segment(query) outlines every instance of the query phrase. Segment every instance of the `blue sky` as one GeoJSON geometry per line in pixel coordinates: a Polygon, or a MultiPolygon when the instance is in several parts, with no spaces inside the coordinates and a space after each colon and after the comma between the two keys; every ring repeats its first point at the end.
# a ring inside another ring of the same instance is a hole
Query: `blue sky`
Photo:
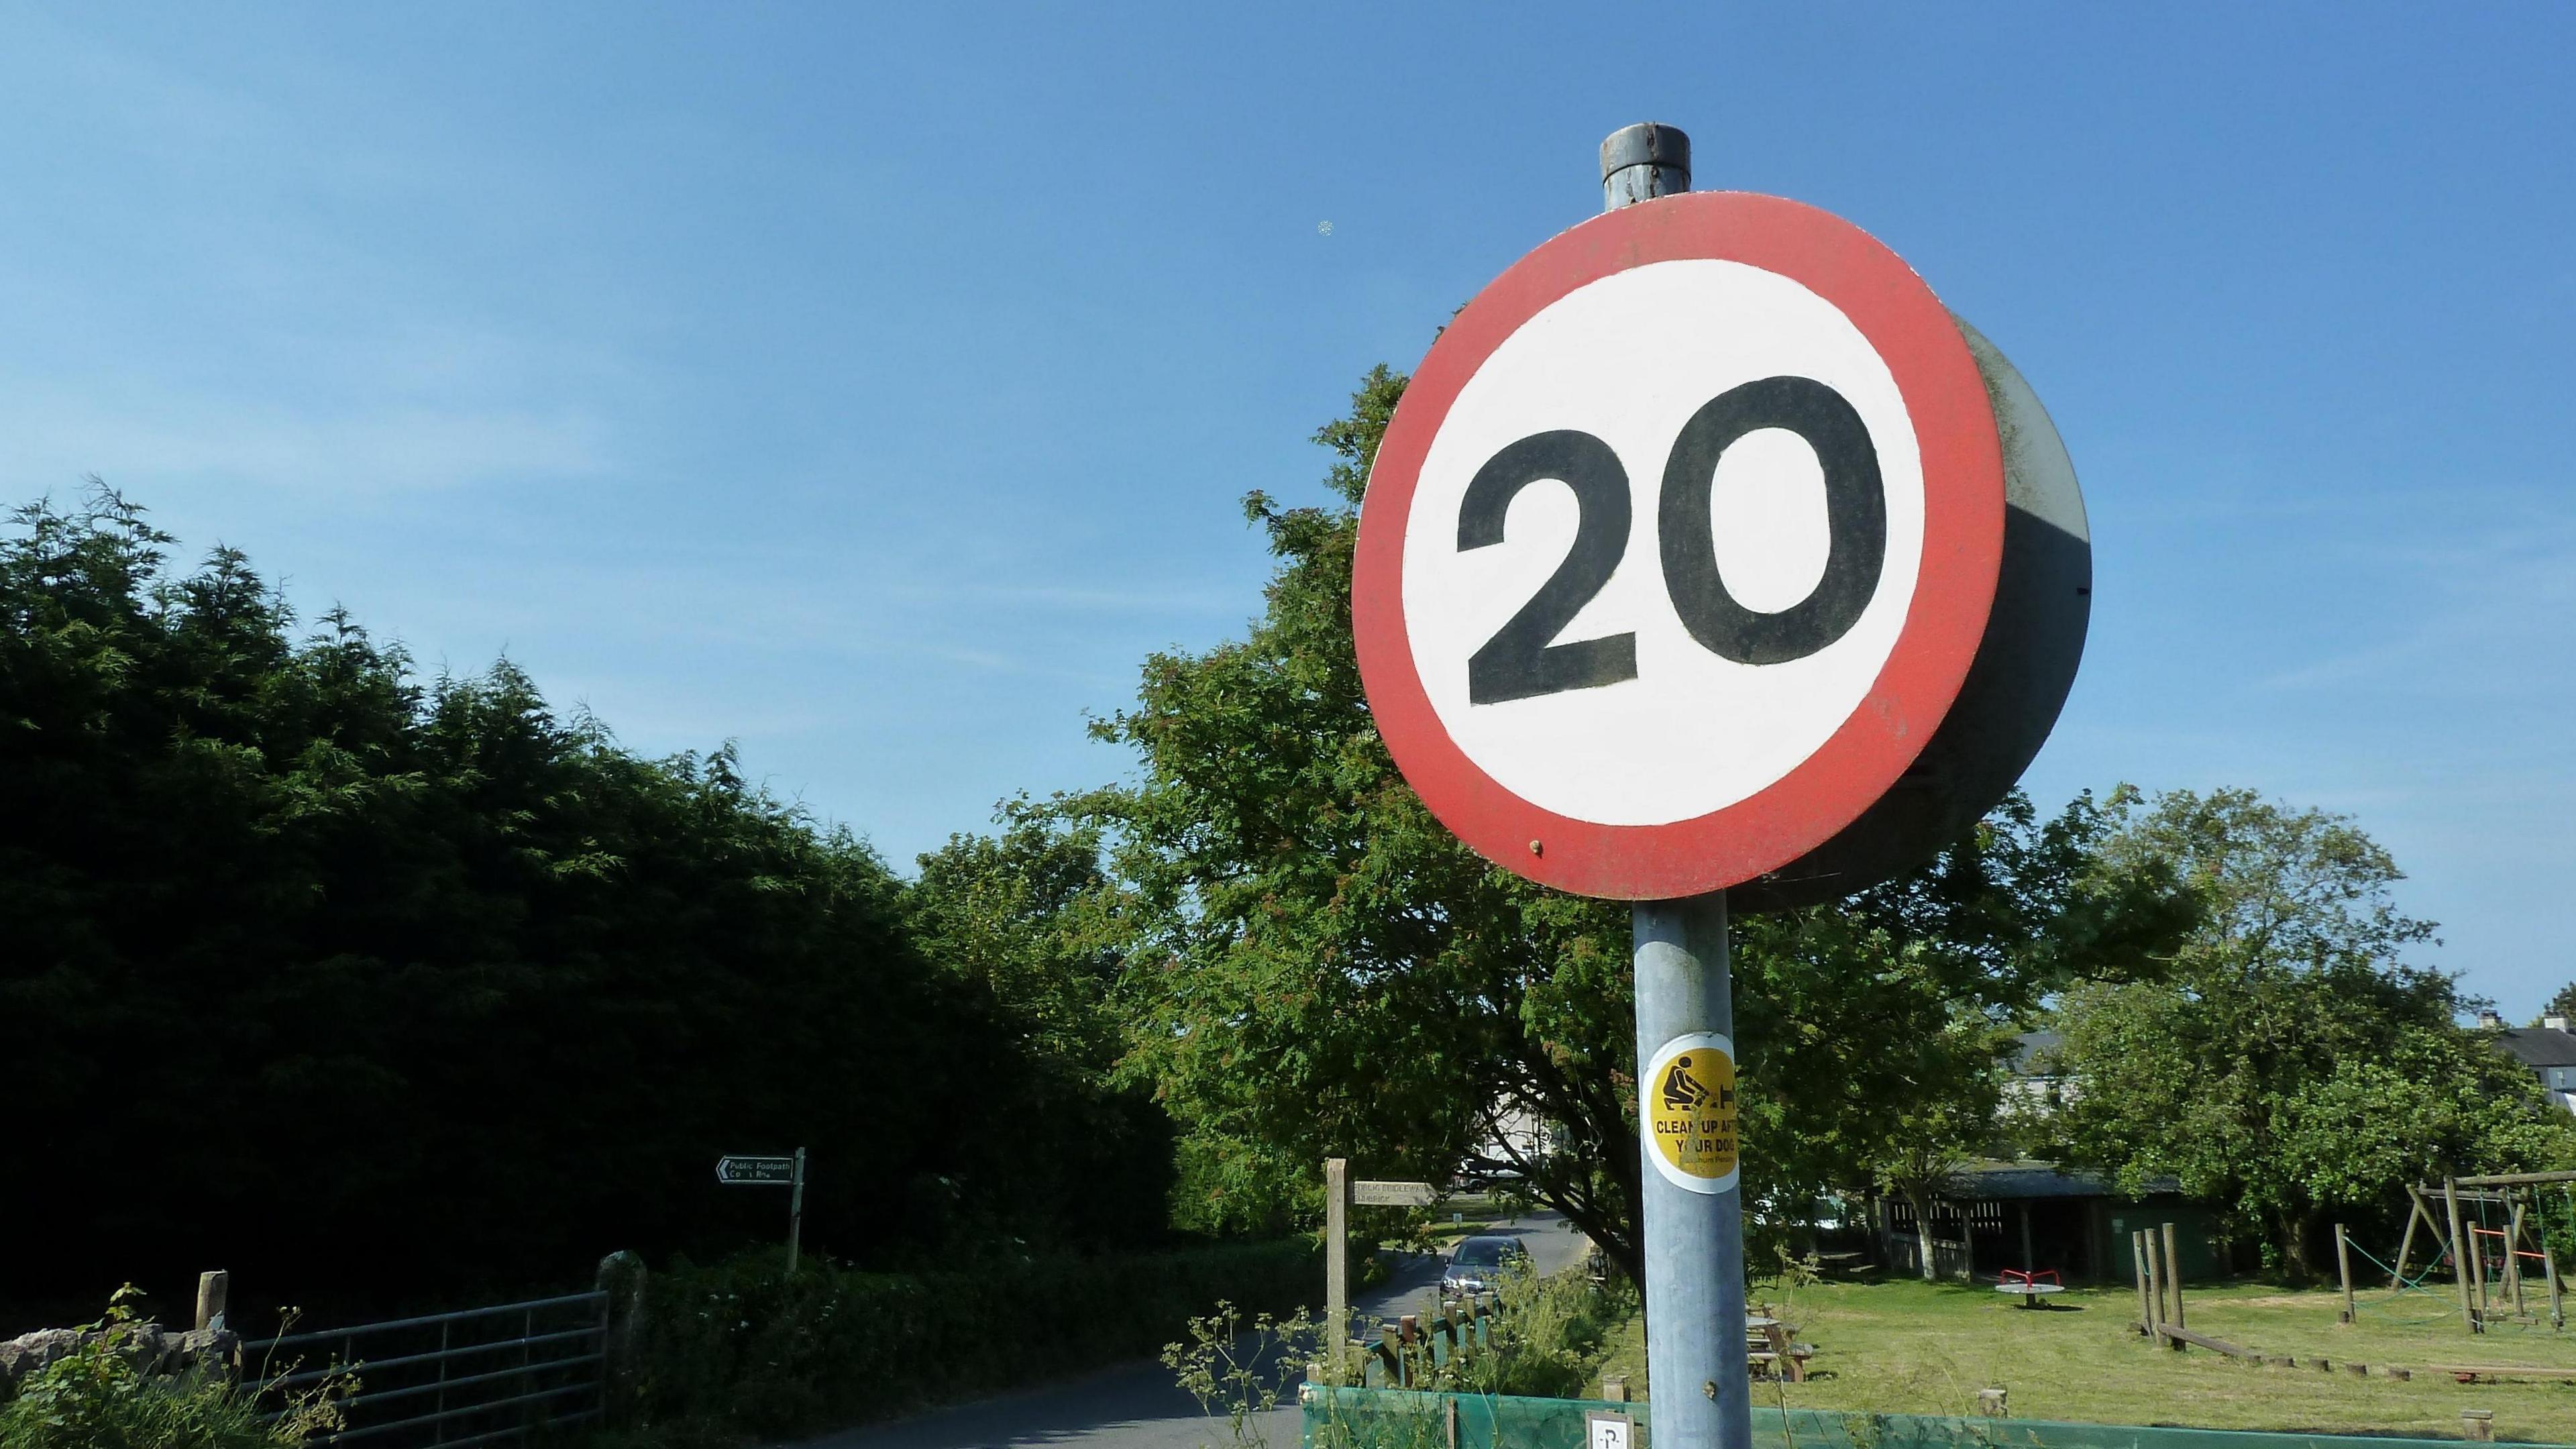
{"type": "Polygon", "coordinates": [[[750,771],[907,863],[1011,794],[1092,784],[1126,768],[1081,723],[1126,701],[1147,650],[1213,644],[1255,611],[1266,562],[1236,503],[1247,488],[1310,500],[1325,458],[1305,441],[1372,361],[1411,367],[1446,314],[1524,250],[1598,209],[1593,147],[1611,128],[1651,117],[1693,133],[1699,182],[1813,201],[1871,229],[2012,356],[2048,401],[2085,478],[2100,571],[2086,672],[2029,785],[2047,803],[2083,787],[2244,785],[2356,815],[2410,870],[2402,903],[2443,923],[2441,961],[2521,1015],[2575,973],[2576,489],[2570,489],[2576,7],[1726,4],[1620,15],[1591,8],[452,6],[10,7],[0,36],[0,493],[20,500],[106,476],[188,543],[243,546],[309,615],[337,601],[434,668],[478,669],[504,652],[648,752],[739,742],[750,771]]]}

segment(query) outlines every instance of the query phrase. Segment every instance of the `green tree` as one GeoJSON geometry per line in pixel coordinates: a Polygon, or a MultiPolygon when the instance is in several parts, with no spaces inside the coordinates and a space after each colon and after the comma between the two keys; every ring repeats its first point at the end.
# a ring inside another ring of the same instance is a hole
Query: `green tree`
{"type": "Polygon", "coordinates": [[[941,850],[919,856],[920,876],[905,896],[913,942],[938,969],[974,989],[1005,1035],[1019,1090],[1000,1101],[1009,1114],[1016,1191],[1055,1205],[1061,1224],[1081,1243],[1133,1243],[1161,1236],[1168,1225],[1172,1151],[1171,1121],[1144,1086],[1116,1075],[1126,1041],[1113,990],[1121,961],[1114,943],[1115,924],[1098,915],[1106,899],[1097,834],[1087,829],[1061,829],[1048,814],[1021,801],[1005,805],[996,836],[955,835],[941,850]]]}
{"type": "MultiPolygon", "coordinates": [[[[2543,1016],[2561,1016],[2576,1019],[2576,982],[2571,982],[2557,990],[2543,1008],[2543,1016]]],[[[2533,1025],[2539,1024],[2536,1018],[2533,1025]]]]}
{"type": "MultiPolygon", "coordinates": [[[[1433,820],[1394,769],[1366,708],[1352,650],[1349,589],[1357,502],[1404,381],[1380,366],[1365,377],[1350,414],[1315,435],[1335,456],[1325,505],[1290,509],[1256,492],[1245,503],[1279,562],[1248,636],[1199,654],[1161,653],[1146,661],[1138,703],[1095,729],[1139,754],[1139,779],[1068,802],[1069,816],[1101,831],[1127,950],[1120,987],[1132,1026],[1129,1069],[1152,1080],[1184,1129],[1180,1214],[1199,1225],[1273,1223],[1316,1204],[1317,1159],[1347,1154],[1363,1173],[1441,1178],[1454,1170],[1505,1176],[1569,1218],[1634,1274],[1639,1181],[1627,908],[1541,890],[1480,860],[1433,820]],[[1533,1151],[1512,1123],[1551,1123],[1563,1150],[1533,1151]]],[[[1899,1104],[1959,1101],[1968,1117],[1990,1105],[2006,1027],[2077,969],[2143,954],[2157,893],[2100,875],[2090,857],[2102,814],[2088,798],[2044,823],[2018,797],[1926,870],[1837,907],[1739,921],[1733,963],[1747,1130],[1747,1179],[1780,1216],[1799,1214],[1818,1188],[1865,1185],[1909,1143],[1899,1104]]]]}
{"type": "MultiPolygon", "coordinates": [[[[0,1221],[47,1223],[48,1252],[14,1268],[13,1292],[99,1292],[128,1276],[170,1284],[220,1260],[254,1293],[294,1294],[319,1312],[366,1308],[344,1267],[403,1244],[399,1293],[434,1296],[560,1282],[609,1249],[720,1251],[780,1231],[775,1197],[716,1189],[708,1169],[723,1152],[810,1147],[809,1243],[877,1259],[944,1252],[964,1228],[1076,1239],[1135,1236],[1163,1225],[1160,1189],[1145,1190],[1142,1224],[1083,1220],[1096,1201],[1027,1190],[1011,1155],[984,1150],[997,1084],[1039,1081],[1070,1051],[995,1003],[1023,998],[926,960],[905,914],[906,891],[861,839],[817,824],[746,782],[731,751],[646,760],[585,715],[560,716],[515,666],[425,682],[342,612],[305,632],[239,553],[220,549],[192,572],[166,567],[167,538],[104,490],[77,508],[28,507],[0,537],[0,1058],[11,1070],[18,1124],[0,1145],[0,1221]]],[[[1049,1119],[1099,1160],[1168,1153],[1154,1137],[1110,1139],[1076,1116],[1049,1119]]]]}
{"type": "Polygon", "coordinates": [[[2105,859],[2171,871],[2199,901],[2199,920],[2159,978],[2085,985],[2069,993],[2059,1013],[2066,1040],[2062,1060],[2076,1088],[2058,1121],[2067,1157],[2109,1171],[2131,1192],[2168,1173],[2190,1194],[2224,1204],[2280,1268],[2303,1279],[2321,1215],[2332,1205],[2389,1204],[2409,1179],[2566,1160],[2576,1131],[2543,1105],[2528,1077],[2455,1020],[2472,1003],[2450,975],[2408,961],[2434,928],[2397,910],[2391,889],[2402,876],[2389,854],[2344,816],[2286,808],[2245,790],[2166,794],[2147,810],[2125,808],[2105,859]]]}

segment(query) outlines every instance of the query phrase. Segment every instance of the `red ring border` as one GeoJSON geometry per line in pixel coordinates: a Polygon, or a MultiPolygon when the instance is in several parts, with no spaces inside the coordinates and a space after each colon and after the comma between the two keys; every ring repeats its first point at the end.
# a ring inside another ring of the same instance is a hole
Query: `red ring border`
{"type": "Polygon", "coordinates": [[[1587,221],[1532,250],[1477,295],[1442,332],[1408,385],[1372,463],[1353,561],[1353,626],[1361,678],[1382,736],[1403,775],[1439,820],[1490,862],[1540,884],[1584,896],[1635,900],[1691,897],[1751,880],[1803,856],[1859,818],[1912,763],[1957,698],[1982,636],[2000,575],[2005,507],[2004,463],[1992,404],[1956,322],[1916,272],[1874,237],[1829,212],[1782,198],[1742,192],[1695,192],[1632,205],[1587,221]],[[1402,608],[1402,547],[1420,467],[1458,394],[1497,347],[1541,310],[1588,283],[1640,265],[1701,257],[1738,261],[1792,278],[1841,310],[1883,356],[1913,421],[1923,465],[1926,522],[1917,588],[1899,639],[1866,697],[1828,741],[1782,778],[1746,799],[1697,818],[1646,827],[1574,820],[1517,797],[1468,758],[1440,723],[1415,668],[1402,608]]]}

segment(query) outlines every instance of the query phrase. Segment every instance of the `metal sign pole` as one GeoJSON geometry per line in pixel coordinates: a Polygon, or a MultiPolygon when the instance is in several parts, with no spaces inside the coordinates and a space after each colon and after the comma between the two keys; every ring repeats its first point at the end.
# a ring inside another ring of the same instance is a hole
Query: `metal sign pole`
{"type": "MultiPolygon", "coordinates": [[[[1722,1192],[1677,1186],[1658,1165],[1653,1099],[1661,1084],[1641,1079],[1647,1068],[1683,1037],[1733,1038],[1726,901],[1723,892],[1693,899],[1640,902],[1633,907],[1633,958],[1641,1120],[1643,1247],[1649,1371],[1656,1393],[1654,1428],[1664,1449],[1750,1449],[1751,1437],[1740,1187],[1731,1181],[1722,1192]]],[[[1675,128],[1650,124],[1627,127],[1605,140],[1600,154],[1605,211],[1691,189],[1688,138],[1675,128]]],[[[1732,1093],[1732,1062],[1721,1076],[1732,1093]]]]}
{"type": "MultiPolygon", "coordinates": [[[[1658,1083],[1641,1080],[1643,1246],[1649,1375],[1656,1388],[1655,1429],[1666,1449],[1749,1449],[1751,1437],[1740,1187],[1713,1192],[1684,1189],[1657,1169],[1652,1108],[1645,1102],[1658,1083]]],[[[1721,893],[1692,900],[1637,903],[1633,909],[1635,1003],[1640,1070],[1675,1039],[1705,1033],[1733,1039],[1726,900],[1721,893]]]]}

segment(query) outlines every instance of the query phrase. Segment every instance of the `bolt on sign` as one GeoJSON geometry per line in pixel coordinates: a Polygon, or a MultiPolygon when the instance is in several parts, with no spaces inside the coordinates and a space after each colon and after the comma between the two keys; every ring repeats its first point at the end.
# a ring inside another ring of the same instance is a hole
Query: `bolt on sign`
{"type": "Polygon", "coordinates": [[[1411,380],[1377,455],[1363,505],[1354,574],[1355,642],[1371,705],[1394,760],[1437,818],[1487,859],[1540,883],[1595,898],[1673,900],[1727,888],[1737,911],[1830,900],[1914,865],[1958,837],[2007,791],[2044,739],[2072,680],[2090,610],[2090,540],[2071,464],[2044,409],[2001,353],[1953,316],[1900,258],[1850,223],[1792,200],[1706,191],[1665,197],[1596,217],[1541,245],[1485,288],[1445,329],[1411,380]]]}

